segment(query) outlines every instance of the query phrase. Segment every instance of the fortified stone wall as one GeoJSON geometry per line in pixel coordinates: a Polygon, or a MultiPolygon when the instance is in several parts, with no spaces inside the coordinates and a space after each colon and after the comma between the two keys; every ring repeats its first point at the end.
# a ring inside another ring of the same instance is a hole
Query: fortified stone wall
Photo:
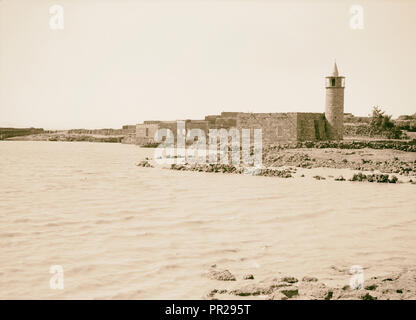
{"type": "MultiPolygon", "coordinates": [[[[328,123],[324,113],[250,113],[224,112],[219,116],[212,115],[205,117],[205,120],[185,120],[185,128],[187,133],[192,129],[201,129],[205,134],[208,141],[209,129],[224,129],[237,128],[241,134],[241,129],[250,129],[251,144],[254,138],[254,129],[262,129],[262,133],[263,145],[276,145],[280,143],[285,143],[297,141],[316,141],[328,139],[328,123]]],[[[177,121],[146,121],[142,124],[138,124],[136,130],[136,138],[138,144],[142,144],[154,142],[154,135],[158,129],[163,128],[171,130],[176,142],[177,130],[177,121]]]]}
{"type": "Polygon", "coordinates": [[[136,144],[143,145],[143,144],[152,143],[154,142],[154,137],[160,125],[156,124],[137,124],[136,127],[136,144]]]}
{"type": "Polygon", "coordinates": [[[237,127],[239,130],[244,129],[251,129],[251,141],[253,141],[254,133],[254,129],[262,129],[263,145],[267,145],[278,144],[284,142],[297,141],[297,113],[239,113],[237,120],[237,127]]]}
{"type": "MultiPolygon", "coordinates": [[[[136,129],[136,143],[140,145],[155,142],[154,138],[156,133],[158,129],[166,129],[170,130],[174,138],[176,144],[177,128],[177,121],[146,121],[142,124],[137,124],[136,129]]],[[[201,129],[207,136],[209,128],[209,122],[204,120],[185,120],[185,128],[187,132],[193,129],[201,129]]]]}
{"type": "Polygon", "coordinates": [[[221,118],[237,118],[238,116],[241,112],[221,112],[221,118]]]}
{"type": "Polygon", "coordinates": [[[134,134],[136,130],[136,125],[123,125],[122,128],[122,134],[126,134],[124,135],[130,134],[134,134]]]}
{"type": "Polygon", "coordinates": [[[208,122],[210,126],[214,126],[215,124],[216,119],[221,117],[218,115],[207,115],[209,116],[205,116],[205,121],[209,121],[208,122]]]}
{"type": "Polygon", "coordinates": [[[312,141],[325,140],[327,139],[326,130],[326,121],[324,113],[297,113],[297,141],[312,141]]]}
{"type": "Polygon", "coordinates": [[[233,128],[237,126],[237,118],[240,113],[241,112],[222,112],[221,115],[210,115],[205,117],[205,120],[209,122],[208,123],[210,129],[222,129],[220,128],[228,129],[233,128]]]}
{"type": "Polygon", "coordinates": [[[227,118],[219,117],[221,118],[217,118],[215,122],[215,125],[211,126],[211,128],[216,129],[224,128],[227,129],[232,128],[237,126],[237,118],[225,117],[227,118]]]}
{"type": "Polygon", "coordinates": [[[162,122],[163,121],[148,120],[147,120],[142,123],[144,124],[158,124],[162,122]]]}
{"type": "Polygon", "coordinates": [[[177,128],[177,121],[161,121],[158,125],[160,129],[169,129],[176,138],[177,128]]]}
{"type": "Polygon", "coordinates": [[[210,127],[209,124],[209,122],[204,120],[186,120],[185,125],[185,127],[188,133],[188,130],[196,129],[200,129],[205,132],[203,133],[206,135],[207,135],[210,127]]]}

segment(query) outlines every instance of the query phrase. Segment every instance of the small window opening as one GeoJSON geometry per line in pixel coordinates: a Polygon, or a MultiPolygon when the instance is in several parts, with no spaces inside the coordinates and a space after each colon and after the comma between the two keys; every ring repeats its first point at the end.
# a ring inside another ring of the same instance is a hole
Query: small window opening
{"type": "Polygon", "coordinates": [[[335,78],[334,78],[332,79],[331,80],[331,84],[334,88],[336,80],[335,78]]]}

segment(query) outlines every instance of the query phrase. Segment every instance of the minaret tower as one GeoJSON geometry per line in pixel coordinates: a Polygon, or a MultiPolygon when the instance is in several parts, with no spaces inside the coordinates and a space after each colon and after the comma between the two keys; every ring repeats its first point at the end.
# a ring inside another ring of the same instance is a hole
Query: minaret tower
{"type": "Polygon", "coordinates": [[[339,75],[339,74],[336,62],[335,62],[333,71],[331,75],[326,78],[326,93],[325,114],[327,129],[326,131],[328,140],[343,140],[343,127],[344,105],[344,97],[345,81],[345,77],[339,75]]]}

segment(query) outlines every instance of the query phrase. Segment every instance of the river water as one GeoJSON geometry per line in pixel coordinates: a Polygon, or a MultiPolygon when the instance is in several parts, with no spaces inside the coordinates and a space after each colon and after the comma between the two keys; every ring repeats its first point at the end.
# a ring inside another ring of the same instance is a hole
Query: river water
{"type": "Polygon", "coordinates": [[[298,178],[286,179],[240,175],[187,172],[136,167],[137,163],[145,157],[153,155],[153,150],[140,148],[133,145],[94,143],[2,141],[0,147],[0,298],[93,299],[201,299],[209,290],[219,286],[218,282],[207,278],[205,274],[215,263],[219,269],[228,269],[240,280],[245,273],[253,273],[256,279],[284,274],[296,276],[312,275],[327,283],[348,284],[348,269],[353,265],[362,265],[366,276],[382,274],[416,264],[416,209],[415,186],[408,184],[397,185],[325,181],[298,178]],[[50,266],[59,265],[63,268],[64,290],[50,288],[50,266]]]}

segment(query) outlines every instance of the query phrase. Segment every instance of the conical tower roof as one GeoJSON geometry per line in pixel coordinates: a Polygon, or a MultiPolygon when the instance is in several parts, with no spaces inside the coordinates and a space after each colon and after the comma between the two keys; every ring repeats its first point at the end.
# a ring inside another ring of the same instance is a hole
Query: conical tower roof
{"type": "Polygon", "coordinates": [[[339,75],[338,68],[335,60],[334,67],[333,71],[331,75],[331,76],[338,77],[339,75]]]}

